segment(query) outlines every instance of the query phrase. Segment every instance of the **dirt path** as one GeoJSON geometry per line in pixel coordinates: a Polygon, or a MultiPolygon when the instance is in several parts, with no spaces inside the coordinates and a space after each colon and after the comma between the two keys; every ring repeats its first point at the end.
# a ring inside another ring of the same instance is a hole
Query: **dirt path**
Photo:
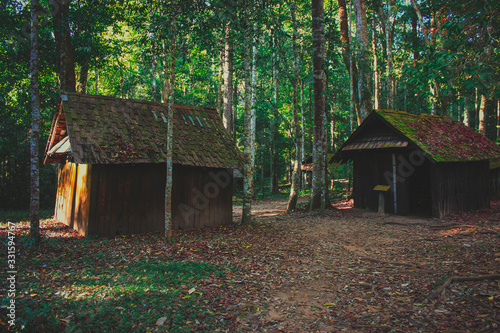
{"type": "MultiPolygon", "coordinates": [[[[451,216],[444,220],[412,218],[380,214],[351,208],[348,202],[340,203],[322,215],[315,212],[299,211],[285,214],[286,200],[255,201],[253,208],[255,219],[253,226],[238,226],[242,207],[235,206],[235,225],[174,232],[174,242],[166,246],[160,233],[125,236],[106,239],[79,239],[75,231],[53,221],[42,222],[44,238],[54,238],[33,254],[28,246],[22,256],[34,264],[24,268],[27,276],[44,277],[49,285],[61,276],[72,275],[81,257],[90,251],[101,253],[99,267],[121,267],[123,257],[130,264],[137,261],[157,261],[204,262],[219,268],[224,273],[197,280],[195,288],[198,302],[207,307],[220,332],[500,332],[500,201],[494,201],[490,209],[451,216]],[[66,267],[42,268],[39,258],[57,257],[64,251],[66,267]],[[440,294],[433,294],[453,276],[472,277],[476,280],[449,283],[440,294]]],[[[29,234],[29,222],[18,224],[19,237],[29,234]]],[[[189,326],[203,331],[203,325],[191,320],[189,326]]],[[[146,331],[168,332],[166,328],[157,326],[146,331]]],[[[64,281],[60,288],[71,292],[71,283],[67,286],[64,281]]],[[[36,296],[49,301],[53,293],[36,296]]],[[[194,286],[185,284],[185,294],[194,286]]],[[[184,296],[176,301],[183,302],[184,296]]]]}
{"type": "MultiPolygon", "coordinates": [[[[314,213],[297,212],[290,214],[284,214],[285,200],[257,202],[254,207],[257,226],[266,232],[266,244],[261,244],[256,238],[251,257],[241,263],[252,270],[241,284],[259,292],[246,299],[247,316],[238,316],[243,330],[253,331],[348,332],[392,331],[399,332],[417,331],[430,332],[471,332],[500,330],[500,291],[499,280],[454,283],[443,294],[432,300],[426,300],[430,292],[454,275],[479,276],[500,273],[500,235],[498,206],[478,213],[453,216],[446,220],[410,218],[391,215],[381,216],[375,213],[354,209],[340,209],[329,211],[322,217],[314,213]]],[[[235,214],[236,219],[241,215],[237,207],[235,214]]]]}

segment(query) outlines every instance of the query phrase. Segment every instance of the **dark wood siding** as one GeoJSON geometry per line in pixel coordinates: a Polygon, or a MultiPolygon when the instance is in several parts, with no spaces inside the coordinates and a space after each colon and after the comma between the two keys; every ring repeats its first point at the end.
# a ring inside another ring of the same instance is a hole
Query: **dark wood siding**
{"type": "Polygon", "coordinates": [[[123,234],[135,234],[163,230],[164,226],[165,170],[165,164],[129,164],[127,165],[95,165],[93,172],[93,184],[98,189],[92,192],[94,196],[92,199],[95,206],[93,217],[89,222],[89,235],[113,236],[123,234]]]}
{"type": "MultiPolygon", "coordinates": [[[[123,234],[134,234],[164,230],[165,184],[166,164],[88,165],[80,165],[67,162],[60,170],[55,213],[56,219],[75,229],[82,235],[90,235],[111,236],[123,234]]],[[[232,223],[232,201],[233,181],[231,169],[202,168],[174,165],[173,175],[172,216],[172,230],[200,228],[211,225],[224,225],[232,223]]]]}
{"type": "Polygon", "coordinates": [[[490,177],[491,195],[494,197],[498,198],[500,195],[500,168],[490,169],[490,177]]]}
{"type": "Polygon", "coordinates": [[[432,195],[432,215],[440,218],[454,212],[475,210],[489,207],[490,195],[489,165],[488,161],[481,161],[477,162],[437,163],[431,169],[432,195]]]}
{"type": "Polygon", "coordinates": [[[233,179],[231,169],[206,168],[201,168],[186,166],[174,165],[173,191],[172,204],[173,226],[176,229],[187,229],[200,228],[211,225],[226,225],[232,223],[232,201],[233,179]]]}
{"type": "MultiPolygon", "coordinates": [[[[488,207],[491,193],[490,173],[487,161],[471,162],[439,163],[432,163],[427,159],[417,165],[411,165],[410,149],[403,151],[395,152],[397,175],[397,213],[401,215],[411,214],[416,215],[432,216],[440,218],[454,212],[475,210],[488,207]]],[[[386,192],[385,211],[392,214],[394,210],[392,175],[392,152],[380,151],[365,151],[352,156],[354,163],[354,195],[355,207],[365,209],[378,210],[378,193],[372,190],[377,185],[391,185],[390,191],[386,192]]]]}
{"type": "Polygon", "coordinates": [[[385,153],[377,154],[372,152],[368,152],[363,154],[358,154],[353,158],[354,162],[353,169],[353,194],[355,207],[365,209],[374,210],[378,210],[378,192],[373,190],[376,185],[390,185],[392,189],[385,193],[385,211],[391,214],[394,210],[391,178],[387,179],[386,174],[392,175],[392,158],[390,153],[385,153]]]}

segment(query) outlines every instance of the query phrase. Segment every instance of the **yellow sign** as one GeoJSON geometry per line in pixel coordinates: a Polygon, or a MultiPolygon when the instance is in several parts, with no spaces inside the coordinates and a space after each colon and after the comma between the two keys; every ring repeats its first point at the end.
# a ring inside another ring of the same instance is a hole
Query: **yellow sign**
{"type": "Polygon", "coordinates": [[[378,191],[388,191],[390,188],[390,186],[386,185],[378,185],[374,187],[373,190],[378,191]]]}

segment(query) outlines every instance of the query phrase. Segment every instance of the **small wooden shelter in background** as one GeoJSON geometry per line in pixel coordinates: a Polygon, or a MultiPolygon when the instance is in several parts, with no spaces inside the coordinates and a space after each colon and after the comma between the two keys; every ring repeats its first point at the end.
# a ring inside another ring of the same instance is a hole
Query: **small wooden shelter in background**
{"type": "Polygon", "coordinates": [[[499,188],[492,180],[498,180],[498,173],[500,165],[500,148],[492,142],[461,123],[448,118],[426,115],[414,115],[402,112],[383,110],[376,110],[371,113],[342,146],[332,160],[342,161],[353,160],[353,189],[354,205],[359,208],[377,210],[379,201],[379,192],[374,190],[377,185],[390,186],[390,190],[385,194],[385,212],[391,213],[432,216],[441,218],[453,212],[473,210],[489,207],[491,195],[499,188]]]}
{"type": "MultiPolygon", "coordinates": [[[[119,234],[131,234],[164,230],[166,167],[166,119],[167,105],[158,103],[72,93],[62,94],[56,112],[46,150],[45,163],[60,163],[55,213],[55,218],[73,228],[83,235],[113,236],[119,234]]],[[[232,223],[233,169],[242,167],[243,157],[230,136],[225,130],[216,111],[212,109],[175,106],[173,121],[173,139],[172,229],[186,229],[232,223]]]]}
{"type": "Polygon", "coordinates": [[[312,182],[313,162],[313,155],[310,155],[302,161],[301,166],[301,170],[303,179],[302,181],[303,187],[311,188],[312,186],[312,182]]]}

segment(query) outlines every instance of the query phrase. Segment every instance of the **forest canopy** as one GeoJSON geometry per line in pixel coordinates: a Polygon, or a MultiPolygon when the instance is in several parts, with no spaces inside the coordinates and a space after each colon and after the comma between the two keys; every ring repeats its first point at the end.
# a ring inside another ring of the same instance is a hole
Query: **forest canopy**
{"type": "MultiPolygon", "coordinates": [[[[216,108],[243,152],[245,144],[246,85],[253,84],[251,108],[255,113],[254,173],[256,195],[279,191],[279,185],[291,183],[295,160],[302,160],[313,154],[315,106],[315,70],[313,64],[318,40],[322,43],[322,72],[325,154],[335,152],[372,108],[402,110],[415,114],[424,113],[453,117],[496,142],[498,136],[500,83],[500,5],[497,1],[443,0],[355,0],[307,1],[243,0],[145,1],[123,0],[41,0],[39,11],[39,78],[41,123],[39,156],[43,157],[55,107],[62,91],[76,91],[82,93],[165,102],[171,93],[176,104],[216,108]],[[323,10],[318,36],[313,30],[312,5],[320,5],[323,10]],[[175,71],[175,85],[169,86],[169,75],[175,71]]],[[[0,209],[25,209],[29,206],[31,102],[30,95],[30,1],[3,0],[0,11],[0,209]]],[[[40,203],[43,209],[53,207],[57,165],[40,166],[40,203]]]]}

